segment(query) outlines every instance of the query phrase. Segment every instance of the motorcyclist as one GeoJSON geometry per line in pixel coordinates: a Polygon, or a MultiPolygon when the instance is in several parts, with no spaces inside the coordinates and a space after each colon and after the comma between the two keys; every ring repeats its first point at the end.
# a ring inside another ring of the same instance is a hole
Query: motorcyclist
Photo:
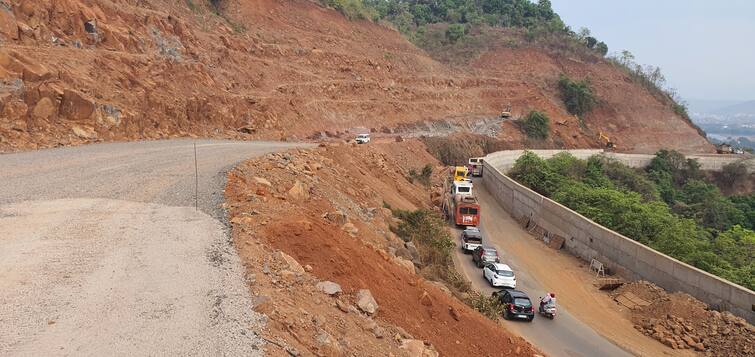
{"type": "Polygon", "coordinates": [[[547,294],[542,298],[540,302],[540,307],[542,308],[547,305],[550,304],[554,304],[554,306],[556,302],[556,298],[555,293],[552,292],[547,294]]]}

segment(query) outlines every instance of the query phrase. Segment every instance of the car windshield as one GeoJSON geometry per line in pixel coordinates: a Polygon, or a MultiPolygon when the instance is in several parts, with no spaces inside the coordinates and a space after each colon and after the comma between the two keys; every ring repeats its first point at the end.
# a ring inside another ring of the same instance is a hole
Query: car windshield
{"type": "Polygon", "coordinates": [[[481,243],[482,240],[481,237],[475,236],[467,236],[466,239],[467,242],[472,243],[481,243]]]}
{"type": "Polygon", "coordinates": [[[497,254],[497,252],[493,250],[487,250],[483,253],[487,256],[496,256],[497,254]]]}
{"type": "Polygon", "coordinates": [[[498,275],[506,277],[513,277],[514,275],[515,274],[511,271],[507,270],[497,270],[496,273],[498,275]]]}
{"type": "Polygon", "coordinates": [[[526,307],[530,307],[531,305],[531,303],[529,299],[525,298],[515,298],[514,300],[514,304],[520,306],[526,307]]]}
{"type": "Polygon", "coordinates": [[[465,233],[466,236],[469,237],[481,237],[481,233],[479,231],[475,230],[466,230],[465,233]]]}
{"type": "Polygon", "coordinates": [[[475,215],[477,214],[477,209],[475,208],[468,208],[468,214],[475,215]]]}
{"type": "Polygon", "coordinates": [[[468,193],[471,192],[471,188],[469,187],[459,187],[458,190],[458,192],[464,193],[468,193]]]}
{"type": "Polygon", "coordinates": [[[369,136],[367,135],[362,134],[362,135],[357,136],[360,138],[366,138],[369,136]]]}

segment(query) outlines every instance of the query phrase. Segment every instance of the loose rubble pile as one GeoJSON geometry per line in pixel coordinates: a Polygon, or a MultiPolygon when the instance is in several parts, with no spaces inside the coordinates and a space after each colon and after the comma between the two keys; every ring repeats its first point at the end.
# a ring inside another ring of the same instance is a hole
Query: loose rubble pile
{"type": "Polygon", "coordinates": [[[649,336],[674,349],[689,349],[704,353],[711,356],[755,356],[755,328],[743,319],[735,316],[728,312],[721,312],[712,310],[705,304],[686,294],[680,293],[669,294],[662,289],[651,283],[644,281],[640,281],[625,285],[615,291],[613,295],[617,298],[628,295],[634,296],[649,303],[644,306],[639,306],[632,310],[632,316],[636,329],[649,336]]]}

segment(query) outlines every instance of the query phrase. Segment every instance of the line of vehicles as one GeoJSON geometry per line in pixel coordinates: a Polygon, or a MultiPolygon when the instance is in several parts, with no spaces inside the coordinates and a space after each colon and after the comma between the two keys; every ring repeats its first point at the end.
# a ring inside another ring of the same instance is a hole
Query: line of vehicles
{"type": "MultiPolygon", "coordinates": [[[[483,277],[493,287],[503,288],[493,293],[494,297],[498,298],[504,307],[503,318],[508,319],[524,319],[531,322],[535,315],[535,307],[527,294],[516,289],[517,283],[516,276],[510,266],[502,262],[497,249],[483,244],[483,235],[479,228],[480,218],[480,206],[474,194],[473,184],[470,176],[482,176],[483,158],[471,158],[468,166],[457,166],[452,169],[443,204],[443,213],[451,223],[464,228],[460,235],[460,245],[465,254],[470,254],[475,265],[482,270],[483,277]]],[[[538,313],[551,319],[556,316],[555,295],[539,299],[538,313]]]]}

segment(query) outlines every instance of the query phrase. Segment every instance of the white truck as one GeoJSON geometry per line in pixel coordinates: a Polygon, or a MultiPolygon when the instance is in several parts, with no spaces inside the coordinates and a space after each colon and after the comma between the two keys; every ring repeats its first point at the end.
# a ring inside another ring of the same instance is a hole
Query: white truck
{"type": "Polygon", "coordinates": [[[483,168],[483,159],[482,157],[478,157],[476,158],[470,158],[468,161],[468,168],[471,176],[482,176],[483,168]]]}
{"type": "Polygon", "coordinates": [[[370,134],[358,134],[355,140],[357,144],[365,144],[370,142],[370,134]]]}
{"type": "Polygon", "coordinates": [[[451,193],[454,197],[456,195],[460,195],[467,196],[465,195],[473,196],[473,183],[469,181],[454,181],[451,186],[451,193]]]}

